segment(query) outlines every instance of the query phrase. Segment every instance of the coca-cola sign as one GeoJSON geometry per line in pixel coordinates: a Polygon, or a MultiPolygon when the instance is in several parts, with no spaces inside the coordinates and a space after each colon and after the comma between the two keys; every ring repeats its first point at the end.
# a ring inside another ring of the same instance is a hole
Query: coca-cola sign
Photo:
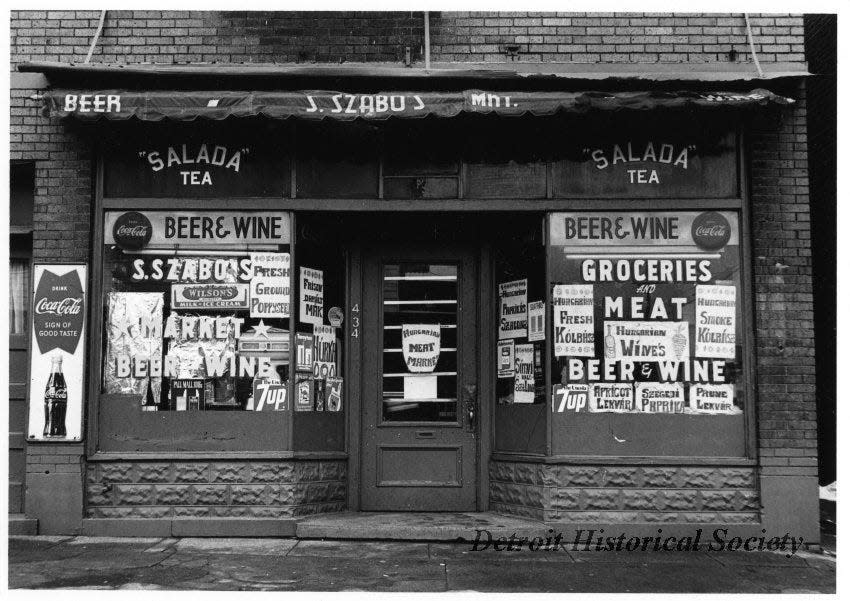
{"type": "Polygon", "coordinates": [[[694,243],[699,247],[705,250],[718,250],[726,245],[729,241],[731,237],[731,226],[728,220],[722,214],[715,212],[706,212],[697,216],[693,221],[691,228],[691,232],[694,243]]]}
{"type": "Polygon", "coordinates": [[[74,355],[82,334],[85,311],[85,300],[82,282],[78,271],[74,270],[62,275],[58,275],[46,269],[36,284],[33,311],[33,324],[36,339],[40,353],[45,354],[54,349],[60,349],[74,355]]]}
{"type": "Polygon", "coordinates": [[[116,220],[113,226],[113,237],[117,245],[124,250],[139,250],[145,246],[150,242],[153,232],[152,225],[148,217],[141,213],[133,211],[122,214],[116,220]]]}

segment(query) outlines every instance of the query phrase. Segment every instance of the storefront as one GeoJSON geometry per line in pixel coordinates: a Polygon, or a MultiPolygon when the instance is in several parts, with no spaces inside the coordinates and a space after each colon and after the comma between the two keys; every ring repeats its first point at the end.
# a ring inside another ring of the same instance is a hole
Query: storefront
{"type": "Polygon", "coordinates": [[[753,119],[775,118],[792,100],[763,90],[673,92],[461,91],[410,93],[119,91],[103,88],[50,90],[44,98],[49,116],[71,117],[97,142],[85,381],[87,396],[80,435],[86,447],[85,518],[92,521],[256,518],[289,524],[302,515],[345,511],[491,511],[555,523],[689,526],[724,523],[756,531],[765,523],[759,489],[747,132],[753,119]]]}

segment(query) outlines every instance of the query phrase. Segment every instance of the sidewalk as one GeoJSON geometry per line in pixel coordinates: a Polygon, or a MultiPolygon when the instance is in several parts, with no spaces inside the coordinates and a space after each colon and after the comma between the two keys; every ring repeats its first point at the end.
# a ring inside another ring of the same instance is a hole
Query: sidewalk
{"type": "Polygon", "coordinates": [[[769,593],[835,592],[835,556],[802,551],[790,558],[781,553],[736,552],[624,553],[585,551],[532,552],[472,551],[469,544],[410,542],[337,541],[283,539],[113,538],[14,536],[9,538],[9,588],[163,589],[168,590],[437,591],[460,590],[520,592],[732,592],[769,593]]]}

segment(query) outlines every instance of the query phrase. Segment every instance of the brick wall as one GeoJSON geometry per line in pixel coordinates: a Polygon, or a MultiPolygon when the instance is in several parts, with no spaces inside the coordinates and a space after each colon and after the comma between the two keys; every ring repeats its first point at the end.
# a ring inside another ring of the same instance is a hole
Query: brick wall
{"type": "Polygon", "coordinates": [[[137,462],[93,463],[88,465],[86,482],[87,518],[155,518],[164,519],[186,517],[241,517],[280,518],[344,510],[346,494],[346,463],[342,461],[214,462],[137,462]]]}
{"type": "MultiPolygon", "coordinates": [[[[413,61],[422,61],[424,28],[422,12],[276,12],[108,11],[103,31],[92,58],[94,62],[136,63],[141,62],[402,62],[405,47],[410,47],[413,61]]],[[[743,14],[599,13],[562,13],[516,12],[506,13],[446,12],[431,14],[432,60],[451,62],[506,62],[505,44],[519,44],[517,60],[525,62],[634,63],[726,63],[733,48],[737,54],[736,61],[750,61],[743,14]]],[[[100,18],[100,11],[11,11],[11,55],[13,64],[25,60],[83,61],[100,18]]],[[[755,47],[761,62],[803,62],[803,15],[757,14],[751,16],[755,47]]]]}
{"type": "MultiPolygon", "coordinates": [[[[35,162],[33,221],[33,260],[37,262],[63,262],[74,261],[89,262],[91,254],[90,220],[92,199],[92,160],[90,136],[77,125],[48,121],[40,116],[37,103],[29,98],[39,90],[19,86],[13,78],[10,94],[10,159],[35,162]]],[[[80,527],[83,487],[83,464],[84,444],[27,444],[25,492],[25,510],[28,515],[39,518],[40,533],[79,533],[80,527]]],[[[84,397],[83,406],[88,404],[84,397]]]]}
{"type": "Polygon", "coordinates": [[[735,524],[757,523],[759,515],[759,504],[756,469],[747,467],[701,466],[612,466],[551,465],[528,463],[493,461],[490,465],[490,487],[491,505],[495,511],[553,522],[594,523],[696,523],[735,524]]]}
{"type": "Polygon", "coordinates": [[[781,120],[763,119],[754,122],[751,140],[751,200],[753,239],[753,257],[758,399],[758,433],[760,461],[763,475],[817,476],[817,432],[815,384],[814,329],[808,171],[807,164],[805,88],[801,84],[795,94],[798,100],[796,110],[783,113],[781,120]]]}

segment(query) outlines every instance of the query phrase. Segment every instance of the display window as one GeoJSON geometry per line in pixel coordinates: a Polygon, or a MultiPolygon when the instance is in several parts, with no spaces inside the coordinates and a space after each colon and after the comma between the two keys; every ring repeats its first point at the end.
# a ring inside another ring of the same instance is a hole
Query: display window
{"type": "Polygon", "coordinates": [[[222,411],[283,411],[289,408],[291,285],[290,225],[288,214],[271,212],[109,212],[104,217],[103,302],[104,307],[102,393],[134,396],[140,411],[181,412],[222,411]]]}
{"type": "Polygon", "coordinates": [[[701,426],[692,419],[701,419],[705,425],[719,417],[730,418],[725,436],[741,441],[747,393],[743,362],[745,321],[743,307],[741,237],[739,213],[729,211],[620,211],[560,213],[549,216],[549,251],[553,386],[551,401],[555,416],[586,416],[583,420],[628,420],[634,428],[647,416],[664,416],[669,429],[664,435],[669,441],[686,444],[687,428],[701,426]],[[689,420],[685,429],[676,426],[675,418],[689,420]]]}
{"type": "Polygon", "coordinates": [[[305,218],[299,221],[298,256],[296,275],[298,294],[297,301],[293,307],[293,327],[295,342],[295,399],[294,410],[300,414],[310,412],[340,413],[344,403],[343,330],[346,316],[345,305],[345,259],[338,237],[327,219],[305,218]]]}
{"type": "Polygon", "coordinates": [[[520,236],[511,245],[496,250],[496,297],[497,301],[496,366],[496,391],[498,404],[544,404],[546,397],[545,374],[546,365],[545,296],[545,253],[542,245],[534,242],[527,237],[520,236]]]}

